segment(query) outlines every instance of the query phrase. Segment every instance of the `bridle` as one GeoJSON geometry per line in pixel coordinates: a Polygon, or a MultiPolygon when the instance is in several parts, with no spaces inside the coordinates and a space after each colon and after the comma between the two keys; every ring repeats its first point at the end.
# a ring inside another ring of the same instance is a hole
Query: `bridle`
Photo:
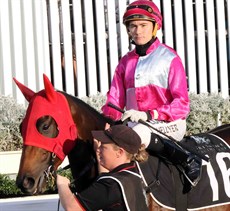
{"type": "Polygon", "coordinates": [[[54,169],[54,163],[56,156],[56,154],[54,153],[52,153],[49,164],[48,168],[44,171],[44,177],[46,180],[46,184],[48,184],[48,188],[52,189],[53,190],[57,189],[56,188],[56,171],[54,169]]]}
{"type": "Polygon", "coordinates": [[[56,157],[55,153],[52,153],[50,160],[49,165],[46,170],[44,170],[42,175],[39,180],[37,187],[34,193],[33,193],[34,195],[37,191],[39,188],[39,190],[42,189],[42,186],[45,178],[46,182],[46,189],[48,189],[55,190],[56,188],[56,171],[54,169],[54,161],[56,157]]]}
{"type": "MultiPolygon", "coordinates": [[[[56,177],[57,173],[60,173],[65,170],[70,169],[70,164],[69,164],[64,167],[57,170],[54,170],[54,168],[55,158],[57,157],[55,153],[52,153],[50,160],[49,165],[45,171],[43,172],[44,174],[44,179],[46,179],[46,184],[48,184],[48,188],[55,188],[56,186],[56,177]]],[[[90,160],[81,171],[78,176],[78,177],[74,179],[71,183],[71,184],[75,184],[73,183],[78,180],[88,172],[93,166],[96,162],[96,160],[92,155],[90,160]]],[[[43,179],[39,182],[39,186],[41,186],[42,185],[43,179]]]]}

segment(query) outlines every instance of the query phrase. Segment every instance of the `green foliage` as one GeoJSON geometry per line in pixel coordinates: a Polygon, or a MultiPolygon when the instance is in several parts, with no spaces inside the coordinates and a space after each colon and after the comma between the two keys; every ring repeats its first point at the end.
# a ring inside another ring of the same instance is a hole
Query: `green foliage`
{"type": "MultiPolygon", "coordinates": [[[[42,194],[53,194],[57,193],[57,190],[55,178],[50,178],[47,180],[47,184],[45,192],[42,194]]],[[[55,172],[58,174],[62,176],[67,177],[71,182],[73,179],[72,174],[70,169],[64,170],[61,168],[60,168],[55,172]]]]}
{"type": "Polygon", "coordinates": [[[199,94],[199,95],[191,93],[190,96],[190,108],[191,110],[189,115],[187,119],[187,135],[196,134],[201,132],[205,132],[214,128],[217,126],[217,122],[219,121],[223,124],[229,124],[230,122],[230,105],[229,98],[227,99],[222,98],[219,94],[199,94]]]}
{"type": "Polygon", "coordinates": [[[0,94],[0,151],[7,151],[20,150],[22,147],[22,140],[19,128],[19,126],[25,113],[25,109],[22,105],[18,105],[14,99],[10,97],[2,96],[0,94]]]}
{"type": "Polygon", "coordinates": [[[88,97],[85,97],[81,98],[81,99],[92,107],[96,109],[97,111],[101,112],[101,107],[105,104],[106,100],[106,99],[105,95],[104,95],[100,93],[95,94],[97,95],[92,95],[88,97]]]}
{"type": "MultiPolygon", "coordinates": [[[[16,181],[8,176],[6,175],[0,174],[0,198],[7,198],[16,197],[25,196],[25,194],[21,192],[21,191],[16,185],[16,181]]],[[[52,194],[57,193],[57,190],[55,185],[54,187],[53,181],[49,180],[49,182],[47,185],[47,190],[43,193],[46,194],[52,194]]],[[[73,180],[72,175],[70,169],[69,169],[62,171],[61,167],[58,171],[60,175],[64,176],[70,179],[71,182],[73,180]]]]}
{"type": "Polygon", "coordinates": [[[72,174],[70,169],[64,170],[62,169],[64,168],[60,168],[57,170],[57,174],[61,175],[65,177],[69,178],[70,181],[74,180],[73,179],[72,174]]]}
{"type": "Polygon", "coordinates": [[[16,197],[23,196],[23,193],[19,190],[21,189],[18,189],[15,183],[15,180],[10,179],[9,176],[4,175],[0,174],[0,198],[4,198],[13,197],[18,196],[16,197]]]}

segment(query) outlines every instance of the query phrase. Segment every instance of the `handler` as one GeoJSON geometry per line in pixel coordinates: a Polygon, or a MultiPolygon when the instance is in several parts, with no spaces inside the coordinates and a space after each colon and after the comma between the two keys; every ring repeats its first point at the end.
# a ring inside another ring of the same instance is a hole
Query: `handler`
{"type": "Polygon", "coordinates": [[[138,0],[130,4],[124,13],[123,20],[132,43],[135,45],[135,49],[129,52],[122,57],[115,71],[109,92],[107,94],[107,99],[106,103],[102,108],[103,114],[115,120],[132,120],[127,124],[134,129],[141,138],[142,142],[149,150],[165,157],[172,162],[181,166],[183,171],[191,183],[195,184],[199,181],[201,160],[200,159],[177,146],[160,134],[154,130],[147,126],[142,124],[138,124],[139,120],[147,121],[153,127],[178,141],[182,140],[186,131],[186,119],[190,111],[186,77],[185,71],[181,60],[175,51],[171,48],[160,42],[156,35],[157,31],[162,27],[162,17],[160,12],[156,5],[151,1],[145,0],[138,0]],[[122,117],[120,112],[108,106],[109,101],[120,108],[126,110],[122,117]]]}
{"type": "Polygon", "coordinates": [[[72,193],[69,187],[70,182],[67,178],[57,175],[57,184],[60,200],[65,210],[72,210],[76,211],[85,210],[89,211],[92,210],[98,210],[102,209],[108,211],[142,210],[143,211],[148,210],[146,202],[146,196],[142,184],[142,180],[137,168],[137,163],[133,161],[138,154],[138,151],[141,146],[141,141],[137,133],[130,128],[124,125],[116,125],[104,131],[92,131],[93,137],[102,143],[99,148],[100,165],[109,170],[109,173],[102,173],[96,181],[87,189],[79,193],[72,193]]]}

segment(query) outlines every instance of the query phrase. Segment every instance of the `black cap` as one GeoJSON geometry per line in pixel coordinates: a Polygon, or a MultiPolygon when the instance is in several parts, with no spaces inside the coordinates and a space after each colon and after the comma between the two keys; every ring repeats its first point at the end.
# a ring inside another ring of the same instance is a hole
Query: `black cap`
{"type": "Polygon", "coordinates": [[[105,130],[100,130],[92,131],[92,134],[94,138],[103,143],[114,143],[122,148],[128,152],[132,154],[137,153],[141,145],[141,140],[139,136],[135,131],[128,127],[124,125],[113,125],[115,126],[111,126],[109,129],[105,130]]]}

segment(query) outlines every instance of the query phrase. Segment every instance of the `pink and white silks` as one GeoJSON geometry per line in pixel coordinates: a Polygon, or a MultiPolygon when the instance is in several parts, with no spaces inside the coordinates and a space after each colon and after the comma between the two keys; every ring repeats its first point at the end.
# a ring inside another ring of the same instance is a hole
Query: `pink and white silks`
{"type": "Polygon", "coordinates": [[[122,114],[114,109],[108,106],[107,103],[110,102],[121,108],[126,110],[133,109],[141,111],[149,111],[153,120],[168,122],[173,122],[177,120],[185,120],[188,115],[190,110],[187,86],[186,75],[181,59],[173,49],[161,43],[157,37],[154,42],[147,51],[145,56],[140,56],[136,54],[135,49],[129,52],[123,57],[121,59],[115,71],[110,89],[107,94],[107,99],[105,104],[102,108],[103,114],[115,120],[119,120],[122,114]],[[158,113],[157,117],[154,111],[154,109],[158,113]]]}

